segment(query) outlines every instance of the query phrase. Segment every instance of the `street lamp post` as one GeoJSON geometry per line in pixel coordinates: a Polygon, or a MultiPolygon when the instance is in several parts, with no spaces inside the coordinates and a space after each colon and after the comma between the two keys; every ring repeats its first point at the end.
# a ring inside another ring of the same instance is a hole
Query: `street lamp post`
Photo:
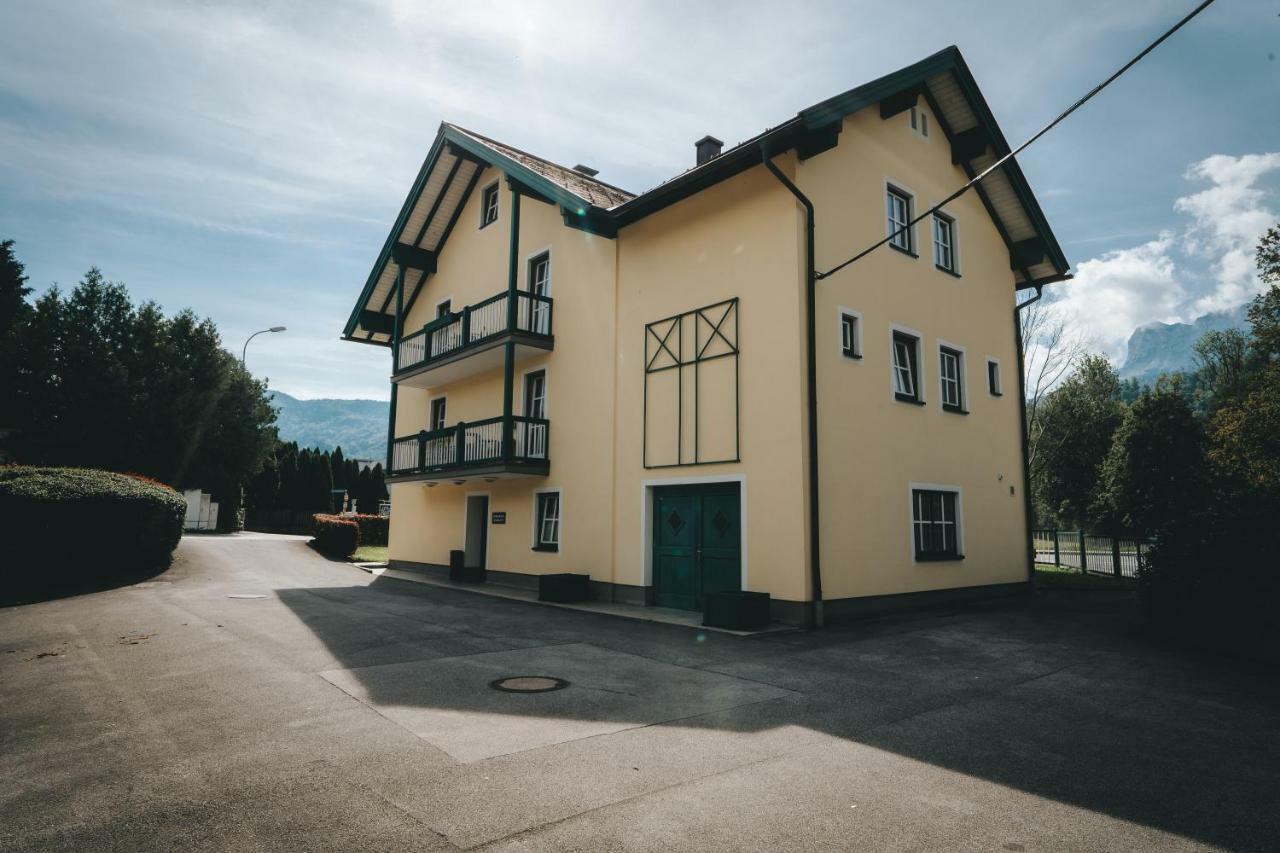
{"type": "Polygon", "coordinates": [[[250,341],[259,334],[268,333],[277,333],[286,331],[286,326],[274,326],[267,329],[257,331],[250,335],[246,341],[242,350],[242,367],[245,363],[245,359],[247,354],[247,348],[250,341]]]}

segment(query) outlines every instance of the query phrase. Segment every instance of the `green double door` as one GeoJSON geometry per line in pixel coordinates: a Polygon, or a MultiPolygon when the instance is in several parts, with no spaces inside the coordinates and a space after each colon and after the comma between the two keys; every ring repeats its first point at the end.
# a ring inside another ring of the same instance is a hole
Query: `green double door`
{"type": "Polygon", "coordinates": [[[653,559],[654,603],[660,606],[691,610],[702,610],[704,593],[741,590],[741,520],[739,487],[735,482],[657,488],[654,495],[653,559]]]}

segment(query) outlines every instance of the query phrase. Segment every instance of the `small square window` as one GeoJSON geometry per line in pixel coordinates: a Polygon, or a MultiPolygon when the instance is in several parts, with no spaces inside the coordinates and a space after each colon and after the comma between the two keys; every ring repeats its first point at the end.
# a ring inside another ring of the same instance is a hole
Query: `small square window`
{"type": "Polygon", "coordinates": [[[436,309],[436,319],[440,319],[449,316],[451,313],[451,299],[446,299],[437,304],[436,309]]]}
{"type": "Polygon", "coordinates": [[[893,335],[892,363],[893,375],[893,386],[896,398],[903,401],[922,404],[920,393],[918,353],[919,339],[896,331],[893,335]]]}
{"type": "Polygon", "coordinates": [[[499,185],[495,182],[483,190],[480,228],[483,228],[497,220],[499,208],[499,185]]]}
{"type": "Polygon", "coordinates": [[[847,357],[857,359],[861,358],[859,318],[853,314],[842,312],[840,320],[841,344],[842,354],[847,357]]]}
{"type": "Polygon", "coordinates": [[[903,191],[890,187],[886,194],[887,231],[890,246],[906,253],[914,255],[913,229],[910,224],[912,217],[912,197],[903,191]]]}
{"type": "Polygon", "coordinates": [[[536,494],[536,532],[533,550],[557,552],[560,540],[560,494],[556,492],[545,492],[536,494]]]}
{"type": "Polygon", "coordinates": [[[960,351],[944,346],[939,349],[939,362],[941,393],[941,403],[944,410],[960,413],[964,413],[963,374],[963,355],[960,351]]]}
{"type": "Polygon", "coordinates": [[[1000,369],[999,363],[992,359],[987,360],[987,372],[989,393],[993,396],[997,397],[1002,396],[1000,369]]]}
{"type": "Polygon", "coordinates": [[[939,269],[958,276],[958,266],[956,262],[955,232],[955,220],[942,214],[935,214],[933,218],[933,244],[935,265],[939,269]]]}
{"type": "Polygon", "coordinates": [[[957,492],[947,491],[913,489],[912,494],[913,524],[913,542],[916,560],[949,560],[962,559],[959,549],[960,532],[957,511],[957,492]]]}

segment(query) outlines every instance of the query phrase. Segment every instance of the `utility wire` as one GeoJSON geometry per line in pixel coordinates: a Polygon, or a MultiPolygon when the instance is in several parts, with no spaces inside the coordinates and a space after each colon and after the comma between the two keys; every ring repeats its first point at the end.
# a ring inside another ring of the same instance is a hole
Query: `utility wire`
{"type": "Polygon", "coordinates": [[[876,243],[827,271],[814,273],[815,280],[822,280],[865,256],[908,231],[916,224],[958,198],[1055,127],[1105,88],[1214,2],[1214,0],[1205,0],[1134,57],[1019,146],[1002,157],[943,200],[876,243]]]}

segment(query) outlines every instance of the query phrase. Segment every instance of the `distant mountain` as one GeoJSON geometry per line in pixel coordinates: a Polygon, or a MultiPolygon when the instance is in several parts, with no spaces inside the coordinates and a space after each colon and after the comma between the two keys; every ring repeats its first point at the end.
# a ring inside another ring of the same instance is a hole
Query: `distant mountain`
{"type": "Polygon", "coordinates": [[[318,447],[329,451],[340,445],[346,458],[370,459],[376,461],[385,459],[387,426],[389,415],[389,402],[358,399],[324,399],[300,400],[280,391],[270,391],[271,400],[278,410],[277,426],[281,440],[297,442],[300,447],[318,447]]]}
{"type": "Polygon", "coordinates": [[[1129,339],[1127,358],[1117,372],[1122,379],[1136,378],[1140,383],[1151,383],[1162,373],[1193,370],[1195,366],[1193,345],[1206,331],[1236,329],[1247,330],[1246,311],[1247,303],[1236,308],[1204,315],[1191,323],[1150,323],[1135,330],[1129,339]]]}

